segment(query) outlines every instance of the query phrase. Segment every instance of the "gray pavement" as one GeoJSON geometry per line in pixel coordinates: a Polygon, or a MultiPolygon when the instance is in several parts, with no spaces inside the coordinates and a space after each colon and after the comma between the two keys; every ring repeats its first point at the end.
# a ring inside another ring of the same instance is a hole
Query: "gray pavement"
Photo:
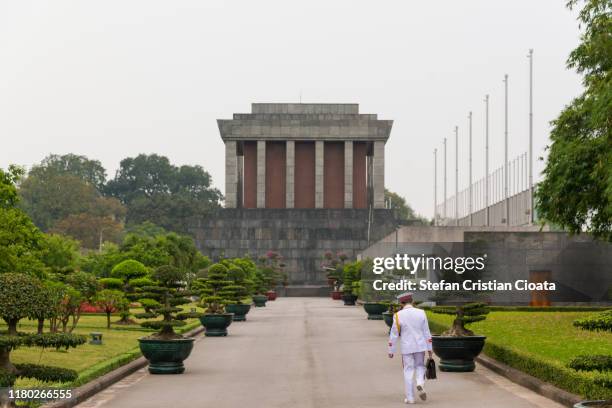
{"type": "MultiPolygon", "coordinates": [[[[240,407],[314,407],[403,407],[403,383],[400,358],[388,359],[386,353],[386,325],[381,321],[368,321],[362,308],[343,306],[341,302],[325,298],[280,298],[264,308],[251,309],[247,322],[235,322],[229,327],[230,335],[225,338],[198,338],[191,356],[186,362],[186,372],[182,375],[165,376],[148,374],[144,368],[78,406],[84,408],[240,407]]],[[[484,407],[526,408],[530,407],[557,408],[561,406],[482,367],[478,367],[475,373],[439,373],[438,380],[427,382],[428,401],[417,405],[441,408],[484,407]]]]}

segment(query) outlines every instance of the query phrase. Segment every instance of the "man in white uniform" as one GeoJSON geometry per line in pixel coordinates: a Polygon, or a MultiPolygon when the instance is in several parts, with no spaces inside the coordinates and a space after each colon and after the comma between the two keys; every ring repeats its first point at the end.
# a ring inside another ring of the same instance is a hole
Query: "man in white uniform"
{"type": "Polygon", "coordinates": [[[414,391],[414,382],[416,375],[416,388],[420,399],[426,401],[426,394],[424,390],[425,375],[426,371],[425,364],[425,351],[431,358],[432,354],[432,341],[427,319],[425,312],[412,306],[413,298],[412,293],[404,293],[398,296],[398,300],[403,308],[395,314],[393,324],[390,331],[388,357],[393,358],[399,340],[401,350],[405,385],[405,404],[415,404],[414,391]]]}

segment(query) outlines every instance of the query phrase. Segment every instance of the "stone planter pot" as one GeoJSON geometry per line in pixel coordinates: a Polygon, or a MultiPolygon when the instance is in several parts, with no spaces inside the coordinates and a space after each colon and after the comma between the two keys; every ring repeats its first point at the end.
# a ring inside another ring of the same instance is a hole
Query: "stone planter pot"
{"type": "Polygon", "coordinates": [[[482,336],[455,337],[447,336],[438,336],[434,335],[432,338],[432,347],[434,352],[440,359],[439,367],[441,371],[448,372],[469,372],[474,371],[475,367],[474,358],[480,354],[484,346],[486,337],[482,336]]]}
{"type": "Polygon", "coordinates": [[[254,295],[252,297],[255,307],[265,307],[268,299],[266,295],[254,295]]]}
{"type": "Polygon", "coordinates": [[[226,312],[233,314],[233,321],[247,321],[246,316],[250,310],[251,305],[247,304],[229,304],[225,306],[226,312]]]}
{"type": "Polygon", "coordinates": [[[345,306],[354,306],[358,296],[351,294],[345,294],[341,296],[345,306]]]}
{"type": "Polygon", "coordinates": [[[266,292],[267,299],[268,301],[272,301],[276,300],[277,297],[277,293],[275,291],[271,290],[271,291],[266,292]]]}
{"type": "Polygon", "coordinates": [[[608,401],[602,400],[592,400],[590,401],[582,401],[573,405],[574,408],[586,408],[590,407],[594,408],[608,406],[612,405],[612,403],[609,399],[608,401]],[[611,405],[606,405],[606,404],[610,404],[611,405]]]}
{"type": "Polygon", "coordinates": [[[383,320],[383,313],[388,310],[388,306],[380,303],[373,302],[364,303],[364,309],[368,315],[368,320],[383,320]]]}
{"type": "Polygon", "coordinates": [[[393,314],[390,312],[387,311],[382,313],[382,316],[385,323],[389,328],[389,329],[392,327],[393,323],[393,314]]]}
{"type": "Polygon", "coordinates": [[[228,333],[227,328],[231,323],[233,319],[233,313],[224,313],[222,314],[205,314],[199,318],[200,322],[206,329],[205,336],[218,337],[223,336],[227,336],[228,333]]]}
{"type": "Polygon", "coordinates": [[[138,339],[140,348],[143,355],[149,362],[148,370],[152,374],[182,374],[185,370],[183,361],[187,359],[193,348],[194,338],[187,338],[168,340],[144,338],[138,339]]]}
{"type": "Polygon", "coordinates": [[[334,300],[341,300],[342,298],[342,292],[338,291],[332,291],[331,294],[331,298],[334,300]]]}

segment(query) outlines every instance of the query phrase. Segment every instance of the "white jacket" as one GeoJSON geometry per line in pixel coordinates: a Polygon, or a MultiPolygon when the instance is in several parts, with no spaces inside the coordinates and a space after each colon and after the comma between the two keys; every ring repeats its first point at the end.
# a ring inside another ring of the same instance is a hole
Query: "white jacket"
{"type": "Polygon", "coordinates": [[[401,354],[408,354],[427,351],[432,351],[432,340],[425,311],[414,307],[410,305],[406,305],[405,307],[394,315],[393,324],[390,331],[389,340],[389,353],[395,353],[398,338],[401,345],[401,354]],[[398,333],[397,321],[398,319],[401,333],[398,333]]]}

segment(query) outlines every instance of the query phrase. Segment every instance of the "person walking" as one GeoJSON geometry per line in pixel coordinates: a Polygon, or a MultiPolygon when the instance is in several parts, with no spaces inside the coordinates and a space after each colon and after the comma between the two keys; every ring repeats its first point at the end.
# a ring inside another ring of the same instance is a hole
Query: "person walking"
{"type": "Polygon", "coordinates": [[[398,296],[398,300],[402,307],[393,317],[393,324],[389,333],[388,354],[389,358],[393,358],[396,351],[397,342],[400,342],[405,388],[405,395],[404,404],[415,404],[414,389],[416,376],[416,388],[419,398],[424,401],[427,397],[424,387],[426,370],[425,365],[425,352],[432,358],[432,340],[426,315],[423,310],[413,307],[413,293],[404,293],[398,296]]]}

